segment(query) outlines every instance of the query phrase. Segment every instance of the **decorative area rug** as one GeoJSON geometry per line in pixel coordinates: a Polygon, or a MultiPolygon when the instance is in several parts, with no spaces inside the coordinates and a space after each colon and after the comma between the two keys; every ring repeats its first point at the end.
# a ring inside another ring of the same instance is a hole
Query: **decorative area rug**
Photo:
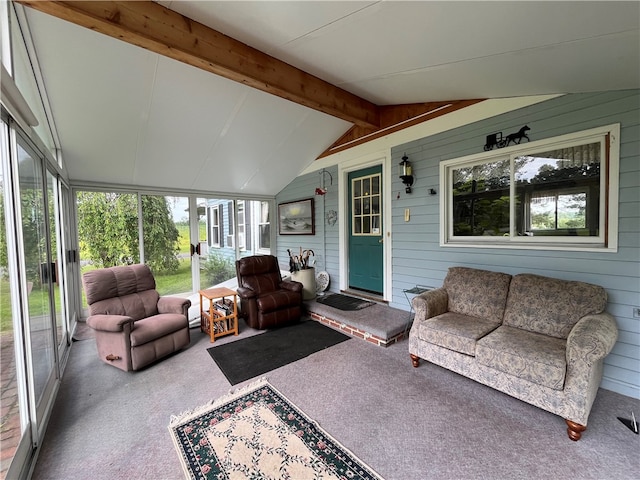
{"type": "Polygon", "coordinates": [[[312,320],[307,320],[296,324],[267,331],[267,332],[206,349],[212,358],[232,385],[260,376],[270,371],[308,356],[314,353],[347,340],[351,337],[312,320]]]}
{"type": "Polygon", "coordinates": [[[365,308],[375,304],[375,302],[341,294],[329,294],[331,295],[317,297],[315,300],[319,303],[345,311],[353,311],[365,308]]]}
{"type": "Polygon", "coordinates": [[[382,479],[375,472],[333,438],[264,379],[212,403],[171,418],[169,428],[187,479],[258,479],[271,480],[290,479],[294,480],[317,479],[382,479]]]}

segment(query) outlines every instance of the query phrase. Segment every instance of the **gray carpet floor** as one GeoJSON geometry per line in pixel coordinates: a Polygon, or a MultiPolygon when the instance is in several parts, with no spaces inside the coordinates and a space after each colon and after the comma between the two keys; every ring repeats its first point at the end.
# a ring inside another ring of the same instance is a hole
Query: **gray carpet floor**
{"type": "MultiPolygon", "coordinates": [[[[266,374],[268,380],[318,424],[387,480],[458,479],[636,479],[640,470],[640,438],[615,418],[640,412],[640,401],[601,389],[596,399],[586,432],[578,443],[568,440],[563,419],[424,361],[416,370],[410,364],[406,340],[385,348],[357,339],[352,339],[266,374]]],[[[184,477],[167,427],[171,416],[199,406],[228,393],[232,388],[205,349],[211,346],[208,337],[193,328],[190,347],[140,372],[126,373],[98,361],[94,339],[75,341],[33,476],[33,480],[82,479],[100,480],[133,479],[179,479],[184,477]]],[[[258,332],[244,326],[239,337],[224,337],[215,341],[223,344],[258,332]]]]}

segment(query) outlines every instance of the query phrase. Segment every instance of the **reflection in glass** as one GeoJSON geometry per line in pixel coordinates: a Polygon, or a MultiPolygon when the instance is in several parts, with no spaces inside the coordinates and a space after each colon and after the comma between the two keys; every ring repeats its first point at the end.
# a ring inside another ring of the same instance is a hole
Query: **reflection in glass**
{"type": "Polygon", "coordinates": [[[379,214],[380,212],[380,198],[379,196],[375,196],[371,198],[372,206],[371,213],[374,214],[379,214]]]}
{"type": "Polygon", "coordinates": [[[362,232],[362,221],[361,217],[359,217],[354,219],[354,233],[359,234],[363,233],[362,232]]]}
{"type": "Polygon", "coordinates": [[[510,223],[510,176],[509,159],[491,162],[453,170],[453,228],[455,236],[500,236],[509,233],[510,223]]]}
{"type": "Polygon", "coordinates": [[[372,229],[374,222],[373,218],[380,215],[381,204],[380,187],[381,174],[376,174],[366,177],[362,177],[352,181],[353,189],[352,195],[353,199],[352,217],[352,235],[379,235],[379,228],[372,229]],[[362,189],[356,188],[356,186],[362,186],[362,189]]]}
{"type": "Polygon", "coordinates": [[[361,180],[355,180],[353,183],[353,195],[354,197],[358,197],[362,196],[362,184],[361,180]]]}
{"type": "Polygon", "coordinates": [[[542,236],[599,236],[600,163],[602,155],[600,141],[588,144],[579,145],[518,157],[515,161],[516,195],[519,207],[516,216],[516,227],[519,235],[542,236]]]}
{"type": "Polygon", "coordinates": [[[371,193],[375,195],[380,193],[380,176],[373,176],[371,180],[372,187],[371,188],[371,193]]]}
{"type": "Polygon", "coordinates": [[[18,148],[20,201],[22,214],[21,229],[24,247],[24,257],[29,293],[28,310],[33,374],[36,402],[40,404],[49,379],[54,371],[55,359],[54,334],[52,324],[50,285],[54,281],[55,265],[50,262],[47,249],[46,223],[48,220],[46,216],[42,165],[39,158],[33,157],[19,141],[18,148]]]}
{"type": "Polygon", "coordinates": [[[270,249],[270,225],[269,206],[269,202],[263,201],[261,202],[256,202],[259,206],[259,249],[270,249]]]}
{"type": "MultiPolygon", "coordinates": [[[[2,462],[0,462],[0,478],[4,478],[24,432],[25,425],[21,424],[21,406],[18,391],[16,359],[18,352],[16,348],[12,310],[11,291],[16,289],[17,285],[13,284],[11,277],[8,273],[8,253],[6,237],[5,198],[5,185],[2,168],[0,168],[0,239],[0,256],[4,273],[0,278],[0,335],[2,339],[0,343],[0,379],[2,386],[0,401],[2,408],[2,428],[1,432],[2,462]]],[[[3,154],[8,149],[7,140],[7,127],[5,123],[1,123],[0,144],[3,154]]]]}
{"type": "Polygon", "coordinates": [[[50,240],[52,260],[52,284],[54,288],[54,295],[53,300],[55,311],[57,345],[59,347],[66,342],[66,324],[65,313],[63,307],[65,305],[64,298],[64,288],[60,288],[64,283],[61,278],[62,272],[62,261],[59,257],[61,251],[62,243],[59,234],[61,231],[56,219],[60,217],[57,206],[56,197],[57,183],[54,175],[47,171],[47,190],[49,222],[50,230],[50,240]]]}
{"type": "Polygon", "coordinates": [[[361,215],[362,213],[362,201],[360,198],[356,198],[355,200],[354,198],[354,211],[355,215],[361,215]]]}

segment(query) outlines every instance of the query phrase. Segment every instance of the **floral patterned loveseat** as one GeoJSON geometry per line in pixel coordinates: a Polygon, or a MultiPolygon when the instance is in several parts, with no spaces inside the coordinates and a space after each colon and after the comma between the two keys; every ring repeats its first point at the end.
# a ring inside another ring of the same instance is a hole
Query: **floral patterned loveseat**
{"type": "Polygon", "coordinates": [[[564,418],[570,439],[578,441],[586,427],[589,414],[602,378],[603,360],[617,340],[618,332],[614,318],[604,311],[608,297],[602,287],[581,282],[569,281],[529,274],[514,275],[463,267],[450,267],[442,287],[417,295],[412,302],[416,313],[409,337],[409,352],[414,368],[423,359],[458,373],[564,418]]]}

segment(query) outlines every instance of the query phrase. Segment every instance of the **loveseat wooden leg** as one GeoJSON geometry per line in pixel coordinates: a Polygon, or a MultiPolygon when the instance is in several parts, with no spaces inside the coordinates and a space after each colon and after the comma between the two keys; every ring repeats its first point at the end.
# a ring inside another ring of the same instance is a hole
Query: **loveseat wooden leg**
{"type": "Polygon", "coordinates": [[[571,440],[576,441],[580,440],[582,432],[586,431],[586,426],[577,423],[567,419],[564,419],[568,427],[567,430],[568,435],[571,440]]]}
{"type": "Polygon", "coordinates": [[[419,366],[420,358],[417,356],[413,354],[410,354],[410,356],[412,363],[413,367],[416,368],[419,366]]]}

